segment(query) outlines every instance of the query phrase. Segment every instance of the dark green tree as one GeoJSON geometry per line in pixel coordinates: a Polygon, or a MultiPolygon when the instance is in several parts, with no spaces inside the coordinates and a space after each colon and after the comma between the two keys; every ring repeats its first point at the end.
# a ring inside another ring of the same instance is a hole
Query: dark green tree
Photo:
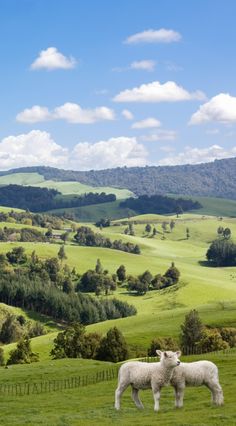
{"type": "Polygon", "coordinates": [[[54,346],[50,353],[53,359],[66,358],[80,358],[82,357],[84,341],[85,329],[83,325],[79,323],[75,323],[67,328],[65,331],[58,333],[57,337],[54,340],[54,346]]]}
{"type": "Polygon", "coordinates": [[[17,343],[17,345],[16,349],[12,350],[10,353],[9,360],[8,358],[7,364],[22,364],[26,363],[28,364],[33,362],[37,362],[39,359],[39,357],[37,353],[32,352],[30,341],[29,337],[27,336],[23,338],[17,343]]]}
{"type": "Polygon", "coordinates": [[[102,274],[103,270],[103,269],[100,259],[97,259],[96,265],[95,268],[95,272],[98,274],[102,274]]]}
{"type": "Polygon", "coordinates": [[[65,248],[64,244],[62,245],[61,245],[59,250],[58,253],[58,257],[62,264],[63,260],[65,260],[67,259],[67,256],[65,252],[65,248]]]}
{"type": "Polygon", "coordinates": [[[148,223],[145,227],[145,231],[147,234],[151,234],[150,233],[152,229],[151,225],[149,224],[148,223]]]}
{"type": "Polygon", "coordinates": [[[171,284],[175,284],[178,283],[180,275],[180,271],[176,268],[174,262],[172,262],[171,267],[165,272],[164,277],[171,280],[171,284]]]}
{"type": "Polygon", "coordinates": [[[184,322],[181,326],[181,330],[180,339],[181,348],[184,354],[189,353],[194,353],[203,335],[203,325],[198,312],[197,310],[192,310],[185,316],[185,320],[184,322]]]}
{"type": "Polygon", "coordinates": [[[126,269],[124,265],[120,265],[116,272],[118,279],[120,282],[124,282],[126,279],[126,269]]]}
{"type": "Polygon", "coordinates": [[[128,358],[128,346],[123,335],[120,330],[116,327],[109,329],[106,336],[101,340],[100,346],[98,350],[97,359],[105,361],[115,362],[115,363],[123,361],[128,358]]]}

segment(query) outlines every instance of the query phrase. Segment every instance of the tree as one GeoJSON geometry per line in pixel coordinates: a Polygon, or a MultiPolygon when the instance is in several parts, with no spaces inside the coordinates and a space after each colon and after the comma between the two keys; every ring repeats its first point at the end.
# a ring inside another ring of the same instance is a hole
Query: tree
{"type": "Polygon", "coordinates": [[[152,236],[155,237],[157,233],[157,231],[156,227],[153,227],[153,229],[152,236]]]}
{"type": "Polygon", "coordinates": [[[176,268],[174,262],[172,262],[171,267],[165,272],[164,277],[167,278],[171,280],[171,284],[174,284],[178,283],[180,275],[180,271],[176,268]]]}
{"type": "Polygon", "coordinates": [[[23,329],[20,323],[15,316],[15,315],[8,314],[5,320],[2,324],[2,326],[0,334],[0,341],[5,344],[7,344],[16,341],[21,337],[23,333],[23,329]]]}
{"type": "Polygon", "coordinates": [[[136,235],[135,234],[134,227],[132,222],[129,222],[128,226],[129,228],[129,234],[132,236],[136,235]]]}
{"type": "Polygon", "coordinates": [[[212,242],[208,250],[207,251],[206,256],[208,261],[217,266],[235,266],[236,264],[236,246],[231,240],[225,239],[217,239],[212,242]]]}
{"type": "Polygon", "coordinates": [[[218,236],[222,236],[223,235],[224,229],[222,226],[219,226],[217,230],[217,232],[218,236]]]}
{"type": "Polygon", "coordinates": [[[225,228],[223,231],[223,236],[225,239],[229,239],[231,236],[231,232],[230,228],[225,228]]]}
{"type": "Polygon", "coordinates": [[[190,237],[190,232],[189,228],[186,228],[186,239],[189,239],[190,237]]]}
{"type": "Polygon", "coordinates": [[[106,336],[102,339],[98,350],[97,359],[105,361],[113,362],[117,363],[123,361],[128,358],[128,347],[124,337],[120,330],[116,326],[108,331],[106,336]]]}
{"type": "Polygon", "coordinates": [[[30,341],[29,337],[27,336],[23,338],[17,343],[17,345],[16,349],[11,351],[10,354],[7,364],[20,364],[36,362],[40,359],[37,353],[32,352],[30,341]]]}
{"type": "Polygon", "coordinates": [[[153,278],[152,273],[151,275],[150,271],[146,270],[143,274],[139,275],[139,277],[138,277],[141,282],[143,283],[147,283],[149,288],[149,284],[150,285],[153,278]]]}
{"type": "Polygon", "coordinates": [[[0,366],[1,366],[5,365],[4,352],[3,348],[0,347],[0,366]]]}
{"type": "Polygon", "coordinates": [[[175,226],[175,221],[173,220],[171,220],[170,224],[170,228],[171,232],[172,232],[175,226]]]}
{"type": "Polygon", "coordinates": [[[156,358],[156,350],[164,350],[177,351],[179,348],[177,343],[173,338],[169,337],[164,337],[162,338],[156,338],[152,340],[149,348],[148,349],[148,356],[155,356],[156,358]]]}
{"type": "Polygon", "coordinates": [[[166,221],[162,222],[162,226],[161,224],[163,232],[166,232],[167,230],[167,228],[168,222],[167,223],[166,221]]]}
{"type": "Polygon", "coordinates": [[[67,259],[67,254],[66,256],[65,249],[64,245],[65,244],[61,245],[59,250],[58,253],[58,257],[62,264],[63,260],[65,260],[67,259]]]}
{"type": "Polygon", "coordinates": [[[45,236],[49,239],[53,237],[53,232],[51,226],[49,229],[48,227],[47,233],[46,231],[45,236]]]}
{"type": "Polygon", "coordinates": [[[197,345],[199,349],[199,351],[203,353],[206,352],[210,352],[220,350],[227,349],[229,348],[229,344],[225,341],[223,340],[221,335],[219,331],[216,329],[209,329],[205,327],[204,326],[202,333],[201,339],[197,345]]]}
{"type": "Polygon", "coordinates": [[[151,234],[150,233],[152,229],[151,225],[149,224],[148,223],[145,227],[145,231],[147,234],[151,234]]]}
{"type": "Polygon", "coordinates": [[[64,242],[65,244],[68,239],[70,234],[67,230],[67,232],[62,233],[60,237],[63,242],[64,242]]]}
{"type": "Polygon", "coordinates": [[[116,272],[118,279],[120,282],[124,282],[126,279],[126,269],[124,265],[120,265],[116,272]]]}
{"type": "Polygon", "coordinates": [[[67,293],[68,294],[72,293],[74,290],[73,284],[71,279],[70,277],[66,277],[63,282],[63,284],[62,288],[63,292],[67,293]]]}
{"type": "Polygon", "coordinates": [[[16,247],[11,251],[6,253],[6,256],[9,262],[9,263],[14,264],[22,264],[26,262],[27,261],[27,257],[25,253],[25,249],[24,248],[20,246],[21,247],[16,247]]]}
{"type": "Polygon", "coordinates": [[[181,331],[180,338],[181,348],[184,354],[189,353],[194,353],[194,351],[199,343],[203,335],[203,325],[198,313],[199,312],[194,309],[189,312],[185,317],[185,321],[184,322],[181,326],[181,331]]]}
{"type": "Polygon", "coordinates": [[[75,323],[67,328],[65,331],[58,333],[57,337],[54,340],[54,346],[50,353],[53,359],[68,358],[82,358],[84,340],[85,328],[81,323],[75,323]]]}
{"type": "Polygon", "coordinates": [[[95,268],[95,272],[98,274],[102,274],[103,270],[103,269],[100,259],[97,259],[96,265],[95,268]]]}

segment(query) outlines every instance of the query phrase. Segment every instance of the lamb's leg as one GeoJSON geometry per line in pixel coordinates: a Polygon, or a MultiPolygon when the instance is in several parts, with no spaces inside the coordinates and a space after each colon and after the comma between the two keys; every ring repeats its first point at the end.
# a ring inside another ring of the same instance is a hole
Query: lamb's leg
{"type": "Polygon", "coordinates": [[[159,409],[160,392],[162,390],[159,388],[153,388],[154,405],[154,411],[158,411],[159,409]]]}
{"type": "Polygon", "coordinates": [[[139,397],[139,390],[133,387],[132,388],[132,393],[131,393],[133,401],[134,401],[135,405],[139,408],[143,409],[144,407],[139,397]]]}
{"type": "Polygon", "coordinates": [[[120,409],[120,405],[121,397],[126,388],[128,387],[129,383],[128,384],[126,383],[122,383],[120,384],[119,384],[115,392],[115,409],[119,410],[120,409]]]}
{"type": "Polygon", "coordinates": [[[218,406],[223,405],[224,401],[223,392],[221,387],[218,381],[213,381],[206,384],[206,386],[210,389],[212,397],[212,402],[216,405],[218,406]]]}
{"type": "Polygon", "coordinates": [[[176,386],[174,387],[175,393],[175,407],[178,408],[182,408],[183,406],[184,390],[184,386],[176,386]]]}

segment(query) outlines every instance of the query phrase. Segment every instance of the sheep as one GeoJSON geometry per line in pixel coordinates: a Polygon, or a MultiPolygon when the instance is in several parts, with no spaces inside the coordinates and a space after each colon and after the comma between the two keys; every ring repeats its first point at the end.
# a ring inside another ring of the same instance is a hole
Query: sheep
{"type": "Polygon", "coordinates": [[[135,404],[139,408],[144,408],[138,394],[140,389],[146,389],[151,388],[153,393],[154,401],[154,410],[159,411],[159,404],[161,388],[165,385],[169,384],[174,368],[180,364],[179,358],[181,354],[181,351],[175,352],[168,351],[162,352],[158,350],[156,352],[160,358],[160,362],[149,363],[145,362],[133,361],[127,362],[120,367],[118,379],[118,386],[115,393],[115,408],[119,411],[121,397],[126,388],[131,384],[132,392],[132,398],[135,404]]]}
{"type": "Polygon", "coordinates": [[[210,389],[212,396],[212,401],[214,404],[219,406],[223,404],[224,401],[222,389],[219,382],[218,369],[216,365],[210,361],[206,361],[202,360],[202,361],[193,362],[189,363],[181,363],[179,367],[174,369],[170,382],[170,384],[174,387],[175,393],[175,405],[177,409],[183,407],[183,402],[184,392],[185,386],[199,386],[204,385],[210,389]]]}

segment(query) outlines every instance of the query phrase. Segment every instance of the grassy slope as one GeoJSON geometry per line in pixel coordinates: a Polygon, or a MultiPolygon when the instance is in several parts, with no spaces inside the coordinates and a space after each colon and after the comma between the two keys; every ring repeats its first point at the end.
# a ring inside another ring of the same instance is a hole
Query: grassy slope
{"type": "Polygon", "coordinates": [[[121,189],[110,187],[94,187],[87,185],[82,184],[79,182],[65,182],[49,180],[45,180],[41,174],[35,173],[16,173],[0,177],[0,185],[16,184],[21,185],[32,186],[36,186],[55,189],[59,191],[65,195],[71,194],[75,195],[79,195],[90,192],[96,192],[100,193],[103,192],[108,193],[112,193],[116,195],[117,199],[124,199],[129,197],[133,195],[133,193],[127,189],[121,189]]]}
{"type": "Polygon", "coordinates": [[[107,218],[118,219],[123,218],[129,216],[134,216],[135,212],[127,208],[121,208],[119,205],[120,201],[118,199],[117,201],[81,207],[75,208],[59,209],[55,209],[48,212],[49,213],[63,215],[66,213],[74,216],[78,220],[82,222],[95,222],[102,218],[107,218]]]}
{"type": "MultiPolygon", "coordinates": [[[[216,237],[216,231],[219,224],[230,227],[234,236],[236,233],[236,220],[230,219],[220,222],[216,218],[202,219],[189,215],[184,216],[176,221],[176,226],[173,233],[166,233],[166,240],[161,240],[161,232],[154,239],[146,236],[144,232],[145,225],[135,225],[136,236],[132,237],[123,235],[124,226],[113,226],[101,232],[113,239],[118,238],[140,244],[143,253],[139,256],[118,251],[100,248],[87,248],[74,245],[66,245],[67,262],[71,267],[75,266],[79,273],[94,267],[99,257],[104,267],[112,273],[122,264],[126,265],[127,273],[136,275],[148,269],[154,274],[164,273],[173,260],[181,272],[181,285],[178,291],[173,288],[162,291],[154,291],[138,297],[130,295],[122,288],[118,289],[116,296],[133,304],[138,308],[138,314],[133,317],[110,321],[88,326],[89,331],[98,331],[104,333],[107,329],[116,324],[122,331],[132,346],[136,346],[141,350],[146,350],[150,343],[151,339],[158,335],[166,336],[167,335],[178,336],[179,328],[185,314],[191,308],[198,308],[205,323],[218,325],[229,324],[236,326],[236,268],[209,268],[198,262],[205,260],[205,254],[210,242],[216,237]],[[186,225],[190,230],[190,240],[185,239],[186,225]]],[[[41,257],[56,256],[59,249],[59,244],[46,244],[22,243],[29,254],[34,249],[41,257]]],[[[44,358],[48,357],[49,350],[47,345],[51,346],[53,336],[43,336],[34,340],[34,348],[40,352],[44,358]]],[[[1,252],[7,251],[18,244],[12,243],[0,243],[1,252]]],[[[160,222],[155,225],[159,232],[161,231],[160,222]]]]}
{"type": "MultiPolygon", "coordinates": [[[[224,407],[212,407],[210,401],[210,393],[205,387],[197,388],[187,388],[185,394],[185,404],[183,409],[178,410],[174,409],[173,389],[169,387],[163,388],[162,393],[159,413],[153,413],[153,400],[151,390],[141,391],[141,398],[146,409],[139,411],[131,401],[129,389],[124,394],[122,400],[122,407],[120,412],[115,411],[113,407],[114,401],[114,393],[116,386],[116,380],[76,389],[70,389],[48,394],[30,395],[19,397],[1,396],[1,416],[4,421],[4,425],[21,426],[29,425],[66,426],[110,426],[111,423],[118,426],[149,426],[153,424],[158,424],[162,426],[191,426],[203,426],[207,425],[216,426],[232,426],[236,424],[235,400],[236,383],[232,376],[232,372],[236,367],[236,352],[229,354],[207,355],[203,357],[210,360],[218,365],[220,373],[220,380],[224,391],[225,403],[224,407]]],[[[49,380],[62,377],[66,378],[77,375],[92,374],[96,371],[107,368],[107,363],[102,363],[91,361],[70,359],[47,362],[25,366],[14,366],[7,370],[1,369],[1,377],[3,382],[35,381],[44,379],[49,380]]],[[[198,357],[185,357],[184,361],[198,360],[198,357]]]]}

